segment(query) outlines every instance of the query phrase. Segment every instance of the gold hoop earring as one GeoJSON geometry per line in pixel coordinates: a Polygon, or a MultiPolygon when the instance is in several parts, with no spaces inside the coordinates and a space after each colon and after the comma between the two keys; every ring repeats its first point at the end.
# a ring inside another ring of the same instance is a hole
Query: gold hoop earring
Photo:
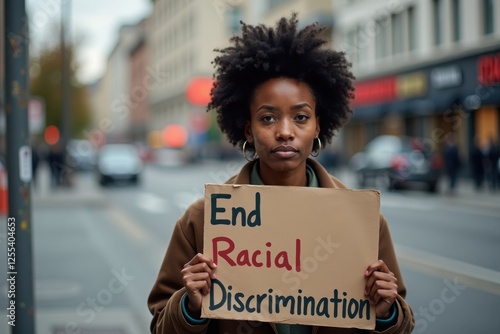
{"type": "Polygon", "coordinates": [[[314,157],[318,157],[322,148],[322,144],[320,139],[319,138],[319,137],[314,138],[318,140],[318,150],[317,148],[316,154],[313,154],[314,150],[312,153],[311,151],[311,156],[314,157]]]}
{"type": "Polygon", "coordinates": [[[254,153],[253,159],[248,159],[247,155],[246,154],[246,146],[248,142],[246,139],[245,142],[243,144],[242,149],[244,158],[249,162],[251,162],[255,160],[256,158],[256,154],[254,153]]]}

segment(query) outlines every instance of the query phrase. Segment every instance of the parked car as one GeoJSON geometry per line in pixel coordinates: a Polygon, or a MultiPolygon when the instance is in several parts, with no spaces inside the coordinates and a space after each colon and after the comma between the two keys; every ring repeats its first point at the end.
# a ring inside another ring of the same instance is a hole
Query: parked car
{"type": "Polygon", "coordinates": [[[97,171],[99,183],[104,186],[112,182],[120,181],[118,182],[126,181],[133,184],[138,184],[143,167],[143,164],[138,151],[134,145],[128,144],[106,144],[99,150],[97,161],[97,171]]]}
{"type": "Polygon", "coordinates": [[[439,156],[433,152],[431,142],[420,138],[403,137],[388,135],[383,135],[375,138],[367,144],[363,152],[358,153],[353,156],[350,161],[350,167],[357,175],[358,182],[361,187],[367,186],[370,181],[376,186],[386,188],[391,190],[412,185],[418,183],[426,185],[427,190],[431,192],[436,192],[441,173],[442,162],[439,156]]]}

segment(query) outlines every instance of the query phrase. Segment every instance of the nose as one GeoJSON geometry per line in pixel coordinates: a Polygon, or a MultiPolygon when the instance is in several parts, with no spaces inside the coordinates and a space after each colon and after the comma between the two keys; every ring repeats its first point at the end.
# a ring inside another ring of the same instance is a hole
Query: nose
{"type": "Polygon", "coordinates": [[[276,139],[284,141],[293,140],[294,138],[293,124],[291,120],[283,119],[285,120],[280,120],[277,125],[276,132],[276,139]]]}

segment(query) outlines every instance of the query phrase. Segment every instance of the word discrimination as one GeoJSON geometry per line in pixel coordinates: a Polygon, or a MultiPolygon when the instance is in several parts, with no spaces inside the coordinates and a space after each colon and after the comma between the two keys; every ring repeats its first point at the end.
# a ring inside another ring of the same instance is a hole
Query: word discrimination
{"type": "Polygon", "coordinates": [[[334,289],[332,295],[319,298],[312,296],[302,295],[303,290],[299,289],[296,295],[289,295],[275,294],[273,289],[268,289],[267,293],[255,294],[248,294],[233,291],[233,287],[230,285],[226,287],[220,280],[213,279],[210,291],[209,308],[212,311],[226,307],[227,311],[255,313],[260,314],[282,314],[299,315],[319,317],[334,318],[365,319],[370,321],[370,304],[368,299],[360,299],[348,298],[347,292],[339,292],[338,289],[334,289]]]}

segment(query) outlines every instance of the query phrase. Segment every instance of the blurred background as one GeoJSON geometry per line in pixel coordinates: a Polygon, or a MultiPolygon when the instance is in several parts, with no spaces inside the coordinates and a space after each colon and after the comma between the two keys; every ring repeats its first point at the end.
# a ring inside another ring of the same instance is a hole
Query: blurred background
{"type": "MultiPolygon", "coordinates": [[[[205,112],[212,83],[214,49],[226,47],[231,36],[240,33],[240,21],[273,25],[279,18],[298,11],[301,27],[316,22],[326,27],[327,47],[346,52],[356,77],[352,118],[317,158],[333,174],[352,187],[380,189],[382,210],[389,222],[417,322],[416,333],[496,333],[500,325],[497,308],[500,303],[500,114],[500,0],[247,0],[41,0],[27,0],[26,40],[30,49],[28,114],[33,173],[30,202],[32,213],[36,329],[40,333],[147,333],[150,317],[145,301],[157,274],[174,225],[187,206],[203,194],[203,183],[221,183],[236,173],[246,160],[220,135],[214,114],[205,112]]],[[[4,56],[14,45],[8,44],[9,32],[4,30],[4,0],[0,0],[0,214],[5,222],[8,209],[7,196],[4,56]]],[[[0,282],[1,315],[7,306],[6,287],[0,282]]],[[[3,223],[0,232],[1,255],[6,251],[6,231],[3,223]]],[[[2,255],[0,272],[5,273],[6,257],[2,255]]],[[[0,332],[9,330],[1,320],[0,332]]]]}

